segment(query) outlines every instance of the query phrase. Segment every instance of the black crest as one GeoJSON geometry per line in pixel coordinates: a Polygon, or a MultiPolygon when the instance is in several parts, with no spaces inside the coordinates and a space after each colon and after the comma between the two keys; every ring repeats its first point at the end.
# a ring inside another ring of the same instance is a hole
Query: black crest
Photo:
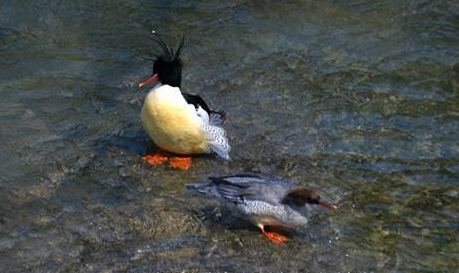
{"type": "Polygon", "coordinates": [[[156,58],[153,65],[153,73],[158,74],[158,78],[162,84],[167,84],[174,87],[181,87],[181,77],[182,72],[183,64],[180,57],[185,43],[185,38],[182,36],[178,45],[175,49],[167,45],[164,41],[157,33],[153,32],[152,38],[160,47],[162,52],[156,54],[156,58]]]}
{"type": "Polygon", "coordinates": [[[168,46],[162,38],[155,32],[153,32],[151,37],[161,48],[162,52],[160,54],[156,54],[156,59],[160,58],[167,62],[171,62],[179,60],[185,41],[185,37],[183,36],[181,37],[178,45],[176,49],[174,51],[174,48],[168,46]]]}

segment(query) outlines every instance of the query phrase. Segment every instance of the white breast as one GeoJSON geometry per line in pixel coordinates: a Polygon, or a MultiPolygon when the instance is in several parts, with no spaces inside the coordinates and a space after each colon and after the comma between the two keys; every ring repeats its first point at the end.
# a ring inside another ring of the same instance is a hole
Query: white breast
{"type": "Polygon", "coordinates": [[[206,139],[205,134],[201,128],[201,124],[200,120],[193,105],[189,105],[183,97],[179,88],[166,85],[161,85],[150,91],[145,100],[142,110],[142,122],[145,129],[153,140],[156,145],[168,151],[181,154],[208,153],[209,149],[206,143],[206,139]]]}

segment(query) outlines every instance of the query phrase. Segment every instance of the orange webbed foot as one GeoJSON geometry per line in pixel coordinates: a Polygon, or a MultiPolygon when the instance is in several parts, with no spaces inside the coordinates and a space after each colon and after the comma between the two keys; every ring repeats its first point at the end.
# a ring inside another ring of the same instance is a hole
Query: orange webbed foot
{"type": "Polygon", "coordinates": [[[191,157],[175,157],[170,159],[169,164],[171,167],[183,170],[186,170],[190,168],[191,164],[191,157]]]}
{"type": "Polygon", "coordinates": [[[275,232],[264,232],[266,233],[262,233],[267,237],[274,243],[279,244],[284,243],[288,241],[288,238],[285,236],[275,232]]]}
{"type": "Polygon", "coordinates": [[[264,235],[268,238],[274,243],[279,244],[284,243],[288,241],[288,238],[285,236],[275,232],[268,232],[264,230],[264,226],[260,224],[258,225],[263,235],[264,235]]]}
{"type": "Polygon", "coordinates": [[[143,157],[142,156],[142,160],[146,161],[151,165],[159,165],[169,160],[169,159],[166,154],[166,153],[161,150],[158,151],[158,152],[152,155],[147,155],[143,157]]]}

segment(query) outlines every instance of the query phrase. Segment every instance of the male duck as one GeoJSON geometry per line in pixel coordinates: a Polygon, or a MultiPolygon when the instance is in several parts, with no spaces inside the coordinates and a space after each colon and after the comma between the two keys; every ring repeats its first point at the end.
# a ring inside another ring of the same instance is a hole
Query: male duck
{"type": "Polygon", "coordinates": [[[191,158],[183,155],[202,154],[214,153],[224,159],[229,160],[230,146],[222,125],[225,119],[225,113],[218,111],[213,111],[200,96],[184,93],[180,91],[181,84],[183,63],[180,57],[184,43],[183,37],[176,50],[167,46],[165,42],[156,35],[155,40],[160,46],[163,52],[157,56],[154,62],[152,75],[145,81],[139,84],[139,88],[156,82],[160,82],[147,94],[142,108],[141,117],[143,127],[159,149],[156,154],[143,157],[149,164],[156,165],[169,161],[170,166],[182,169],[188,169],[191,164],[191,158]],[[169,159],[165,151],[183,156],[169,159]]]}

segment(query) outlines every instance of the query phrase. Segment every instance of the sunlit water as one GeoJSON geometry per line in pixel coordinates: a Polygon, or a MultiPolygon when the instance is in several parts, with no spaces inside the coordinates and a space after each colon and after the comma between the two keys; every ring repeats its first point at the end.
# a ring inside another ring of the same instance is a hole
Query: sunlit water
{"type": "Polygon", "coordinates": [[[459,4],[455,1],[84,1],[3,1],[0,5],[0,272],[303,272],[454,272],[459,266],[459,4]],[[215,109],[223,109],[230,115],[226,126],[233,149],[229,164],[210,157],[196,158],[190,171],[177,171],[166,166],[152,167],[141,161],[140,156],[155,149],[141,127],[140,109],[147,90],[137,90],[136,84],[150,74],[155,47],[148,35],[153,28],[173,44],[181,34],[187,36],[183,89],[203,96],[215,109]],[[288,233],[291,242],[281,246],[272,244],[249,223],[234,217],[230,208],[185,192],[184,184],[213,175],[233,174],[242,171],[260,171],[280,175],[319,190],[323,197],[339,205],[338,212],[318,210],[304,229],[288,233]]]}

